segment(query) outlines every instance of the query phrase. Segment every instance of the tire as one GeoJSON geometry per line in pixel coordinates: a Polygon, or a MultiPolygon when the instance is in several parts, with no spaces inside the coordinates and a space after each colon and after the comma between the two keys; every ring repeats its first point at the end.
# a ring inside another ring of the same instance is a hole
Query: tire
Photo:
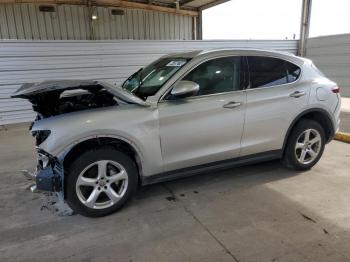
{"type": "Polygon", "coordinates": [[[323,153],[325,145],[325,134],[324,130],[320,124],[314,120],[302,119],[293,129],[288,139],[287,143],[282,160],[282,162],[286,167],[290,169],[302,171],[311,169],[319,160],[323,153]],[[308,133],[309,135],[309,139],[307,139],[308,133]]]}
{"type": "Polygon", "coordinates": [[[66,200],[69,205],[75,212],[87,217],[99,217],[108,215],[120,209],[133,195],[137,189],[138,181],[138,170],[134,161],[128,155],[108,147],[88,151],[84,153],[72,162],[68,169],[65,186],[66,200]]]}

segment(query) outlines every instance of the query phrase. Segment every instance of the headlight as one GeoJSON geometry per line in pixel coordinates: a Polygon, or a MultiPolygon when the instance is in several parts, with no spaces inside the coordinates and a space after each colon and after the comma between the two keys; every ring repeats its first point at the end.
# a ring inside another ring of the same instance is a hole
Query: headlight
{"type": "Polygon", "coordinates": [[[51,131],[49,130],[38,130],[36,131],[32,131],[32,136],[35,137],[36,141],[36,145],[39,145],[45,141],[51,133],[51,131]]]}

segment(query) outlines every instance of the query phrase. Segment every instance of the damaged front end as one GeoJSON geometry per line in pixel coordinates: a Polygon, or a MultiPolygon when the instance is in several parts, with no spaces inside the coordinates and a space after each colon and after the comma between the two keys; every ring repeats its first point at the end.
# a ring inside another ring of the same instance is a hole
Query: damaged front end
{"type": "Polygon", "coordinates": [[[48,81],[36,84],[25,84],[14,93],[13,98],[23,98],[28,100],[32,105],[33,110],[38,113],[36,120],[67,113],[84,110],[117,105],[118,103],[116,98],[99,83],[95,81],[78,81],[69,80],[65,81],[48,81]]]}
{"type": "MultiPolygon", "coordinates": [[[[63,160],[59,154],[53,150],[60,146],[60,134],[64,133],[66,123],[64,119],[67,117],[67,126],[75,117],[78,124],[82,115],[89,116],[89,112],[80,113],[77,111],[87,111],[91,110],[92,114],[99,112],[103,114],[105,107],[107,112],[114,112],[114,108],[129,104],[136,104],[142,106],[149,106],[146,102],[129,92],[121,88],[105,82],[90,80],[60,80],[56,81],[47,81],[39,83],[35,83],[25,84],[12,95],[13,98],[22,98],[28,100],[32,105],[33,109],[38,115],[30,127],[30,131],[35,139],[38,159],[36,170],[33,174],[23,170],[23,174],[28,178],[35,180],[35,184],[30,188],[34,192],[44,192],[47,197],[46,206],[47,207],[52,205],[48,204],[54,202],[62,207],[64,213],[69,213],[69,207],[65,204],[64,187],[64,175],[63,160]],[[55,202],[51,200],[54,196],[55,202]]],[[[84,125],[80,125],[78,131],[84,132],[84,125]]],[[[84,122],[86,125],[90,122],[84,122]]]]}
{"type": "Polygon", "coordinates": [[[31,191],[34,192],[43,191],[61,193],[63,192],[63,176],[64,178],[63,168],[61,164],[56,157],[51,156],[51,155],[39,148],[37,148],[37,154],[38,160],[36,169],[34,173],[32,173],[26,170],[22,170],[23,175],[28,179],[35,181],[35,185],[31,186],[31,191]]]}
{"type": "Polygon", "coordinates": [[[41,193],[43,202],[40,210],[48,210],[53,213],[59,216],[68,216],[73,214],[73,210],[67,205],[64,199],[64,174],[62,165],[57,158],[49,154],[43,150],[37,147],[37,166],[34,174],[26,170],[22,170],[23,175],[28,179],[35,182],[30,188],[31,192],[36,193],[41,193]]]}
{"type": "Polygon", "coordinates": [[[21,171],[27,178],[35,182],[30,188],[32,192],[41,192],[45,199],[43,206],[56,212],[58,209],[62,213],[67,214],[71,213],[71,209],[64,203],[64,173],[62,164],[58,158],[45,151],[41,146],[48,138],[51,134],[53,130],[41,130],[35,129],[35,124],[46,118],[53,117],[78,111],[94,109],[103,107],[118,106],[124,103],[131,103],[133,99],[128,99],[128,94],[123,93],[119,96],[117,96],[121,91],[116,87],[107,83],[89,80],[62,80],[58,81],[47,81],[39,83],[31,83],[25,84],[12,95],[13,98],[22,98],[28,100],[32,105],[33,110],[37,113],[36,119],[32,123],[29,129],[35,140],[37,155],[37,161],[36,170],[32,173],[26,170],[21,171]]]}
{"type": "Polygon", "coordinates": [[[22,171],[25,176],[31,180],[35,180],[36,184],[30,189],[33,191],[42,191],[57,192],[61,192],[63,188],[63,177],[64,177],[62,165],[58,159],[39,147],[49,136],[52,132],[49,130],[36,130],[32,131],[32,125],[30,128],[32,135],[35,139],[36,148],[37,156],[37,163],[35,172],[31,173],[27,171],[22,171]]]}
{"type": "Polygon", "coordinates": [[[149,106],[146,102],[128,91],[105,82],[92,80],[55,80],[51,81],[46,81],[39,83],[28,83],[21,86],[11,97],[14,98],[22,98],[28,100],[32,105],[33,110],[37,113],[37,117],[29,128],[36,141],[36,145],[38,154],[38,165],[34,176],[28,172],[23,173],[28,177],[35,177],[37,190],[55,192],[61,192],[63,189],[63,173],[62,166],[58,159],[43,150],[40,146],[51,135],[51,130],[32,130],[34,124],[43,119],[73,112],[106,107],[119,106],[123,104],[137,104],[143,106],[149,106]]]}
{"type": "Polygon", "coordinates": [[[149,106],[146,102],[133,94],[119,87],[105,82],[92,80],[58,80],[56,81],[46,81],[39,83],[28,83],[21,86],[11,97],[27,99],[32,105],[34,111],[38,113],[36,120],[67,113],[103,107],[115,106],[127,103],[138,104],[144,106],[149,106]]]}
{"type": "Polygon", "coordinates": [[[38,148],[38,163],[35,177],[37,190],[43,191],[56,192],[62,192],[63,188],[63,168],[60,162],[54,157],[42,150],[38,148]]]}

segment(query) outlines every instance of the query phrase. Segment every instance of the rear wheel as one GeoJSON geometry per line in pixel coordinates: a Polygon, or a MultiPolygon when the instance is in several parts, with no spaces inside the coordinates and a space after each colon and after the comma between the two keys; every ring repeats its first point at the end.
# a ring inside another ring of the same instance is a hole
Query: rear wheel
{"type": "Polygon", "coordinates": [[[108,148],[102,148],[89,151],[83,154],[74,161],[69,168],[66,180],[66,185],[67,201],[71,208],[78,213],[86,216],[95,217],[104,216],[114,212],[121,208],[125,203],[135,192],[138,182],[138,174],[136,165],[132,159],[127,155],[121,152],[108,148]]]}
{"type": "Polygon", "coordinates": [[[322,127],[318,122],[311,120],[305,120],[300,121],[294,128],[288,140],[282,161],[289,168],[297,170],[307,170],[313,167],[319,160],[323,153],[325,144],[325,135],[324,131],[322,127]]]}

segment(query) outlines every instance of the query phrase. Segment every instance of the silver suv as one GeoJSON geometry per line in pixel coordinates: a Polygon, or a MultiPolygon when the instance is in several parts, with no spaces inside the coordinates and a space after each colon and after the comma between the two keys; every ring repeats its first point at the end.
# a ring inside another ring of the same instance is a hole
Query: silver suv
{"type": "Polygon", "coordinates": [[[339,88],[319,71],[310,60],[285,53],[260,50],[233,50],[200,51],[167,55],[134,73],[119,87],[100,81],[49,81],[37,84],[25,84],[12,96],[29,99],[38,115],[30,130],[36,139],[38,158],[38,167],[36,173],[36,183],[39,190],[56,192],[78,213],[88,216],[103,216],[118,210],[134,193],[138,185],[144,185],[217,169],[280,158],[285,166],[297,170],[308,170],[318,162],[323,152],[325,144],[331,140],[338,128],[340,105],[339,88]]]}

